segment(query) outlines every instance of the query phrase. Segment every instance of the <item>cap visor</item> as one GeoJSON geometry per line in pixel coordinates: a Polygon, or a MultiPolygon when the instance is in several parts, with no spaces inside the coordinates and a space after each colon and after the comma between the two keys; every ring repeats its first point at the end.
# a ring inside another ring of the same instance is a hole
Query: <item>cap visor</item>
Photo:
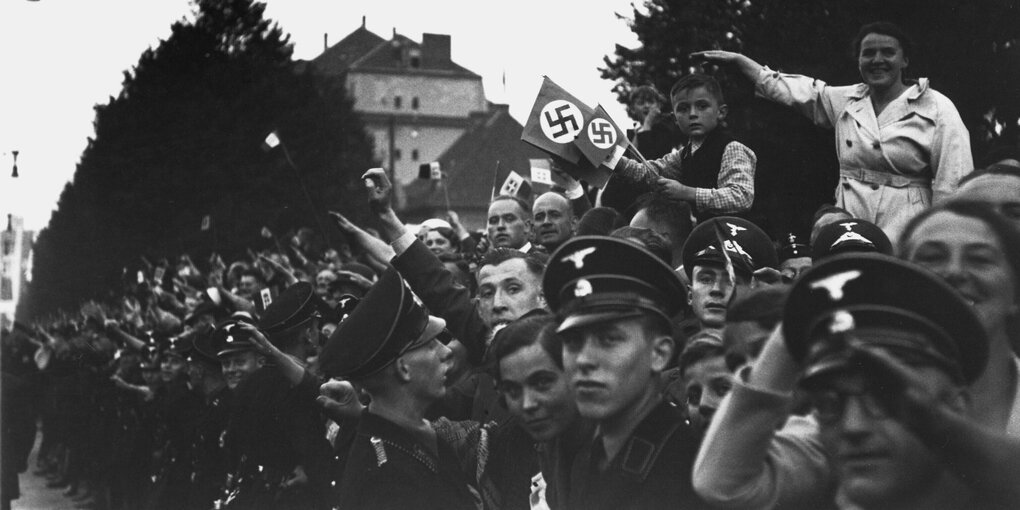
{"type": "Polygon", "coordinates": [[[642,316],[645,312],[639,309],[632,309],[628,310],[619,310],[583,313],[572,314],[565,318],[556,331],[562,333],[573,329],[606,322],[625,319],[634,318],[642,316]]]}
{"type": "Polygon", "coordinates": [[[429,315],[427,324],[421,335],[404,349],[404,352],[423,346],[438,336],[446,329],[446,322],[444,319],[429,315]]]}

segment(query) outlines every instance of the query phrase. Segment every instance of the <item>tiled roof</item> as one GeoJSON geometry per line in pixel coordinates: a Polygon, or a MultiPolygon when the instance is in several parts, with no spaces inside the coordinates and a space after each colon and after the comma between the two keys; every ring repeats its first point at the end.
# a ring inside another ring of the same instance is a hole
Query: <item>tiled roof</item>
{"type": "MultiPolygon", "coordinates": [[[[448,175],[444,183],[448,188],[450,204],[453,209],[487,208],[493,185],[493,173],[499,160],[499,170],[495,185],[500,186],[511,170],[530,178],[529,158],[545,158],[544,153],[521,141],[522,125],[510,116],[507,105],[490,104],[488,114],[478,116],[473,126],[438,158],[442,171],[448,175]]],[[[405,211],[443,210],[446,206],[442,187],[427,180],[418,180],[405,187],[407,200],[405,211]]]]}
{"type": "Polygon", "coordinates": [[[327,74],[342,74],[349,68],[350,64],[375,48],[386,42],[383,38],[361,26],[312,60],[312,63],[318,71],[327,74]]]}

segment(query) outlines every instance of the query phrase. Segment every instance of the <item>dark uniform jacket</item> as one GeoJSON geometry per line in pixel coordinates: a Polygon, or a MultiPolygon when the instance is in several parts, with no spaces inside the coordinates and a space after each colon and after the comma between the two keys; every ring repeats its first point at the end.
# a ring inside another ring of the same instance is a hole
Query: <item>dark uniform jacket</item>
{"type": "Polygon", "coordinates": [[[356,438],[349,454],[339,494],[338,509],[476,509],[479,500],[451,447],[443,441],[438,440],[438,457],[422,445],[408,431],[385,419],[365,410],[359,421],[356,438]]]}
{"type": "Polygon", "coordinates": [[[581,510],[614,509],[662,509],[681,510],[709,508],[694,492],[691,481],[693,464],[700,442],[699,434],[689,425],[680,410],[663,401],[640,423],[624,446],[603,472],[598,471],[593,458],[593,441],[586,442],[570,462],[551,466],[556,469],[552,480],[546,480],[553,498],[549,505],[559,504],[564,508],[581,510]]]}

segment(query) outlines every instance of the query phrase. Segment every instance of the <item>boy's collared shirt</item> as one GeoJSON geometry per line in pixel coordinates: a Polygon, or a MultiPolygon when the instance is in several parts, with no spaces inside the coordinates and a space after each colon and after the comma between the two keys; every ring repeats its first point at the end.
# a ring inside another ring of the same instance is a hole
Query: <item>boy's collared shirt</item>
{"type": "MultiPolygon", "coordinates": [[[[756,164],[756,156],[752,150],[739,142],[733,141],[726,146],[721,159],[716,188],[695,188],[695,206],[698,211],[720,214],[730,214],[750,210],[754,197],[754,179],[756,164]]],[[[645,164],[625,157],[620,159],[615,171],[626,178],[651,185],[659,176],[682,182],[684,154],[693,155],[700,147],[702,142],[694,142],[692,149],[688,150],[689,145],[655,160],[650,160],[645,164]]]]}

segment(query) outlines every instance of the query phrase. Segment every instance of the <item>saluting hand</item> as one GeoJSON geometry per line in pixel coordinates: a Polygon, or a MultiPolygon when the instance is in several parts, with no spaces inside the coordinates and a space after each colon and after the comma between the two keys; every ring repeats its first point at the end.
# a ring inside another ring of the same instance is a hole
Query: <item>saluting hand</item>
{"type": "Polygon", "coordinates": [[[377,214],[388,211],[391,207],[391,201],[392,185],[386,172],[383,168],[371,168],[362,177],[369,195],[368,197],[369,205],[377,214]]]}

